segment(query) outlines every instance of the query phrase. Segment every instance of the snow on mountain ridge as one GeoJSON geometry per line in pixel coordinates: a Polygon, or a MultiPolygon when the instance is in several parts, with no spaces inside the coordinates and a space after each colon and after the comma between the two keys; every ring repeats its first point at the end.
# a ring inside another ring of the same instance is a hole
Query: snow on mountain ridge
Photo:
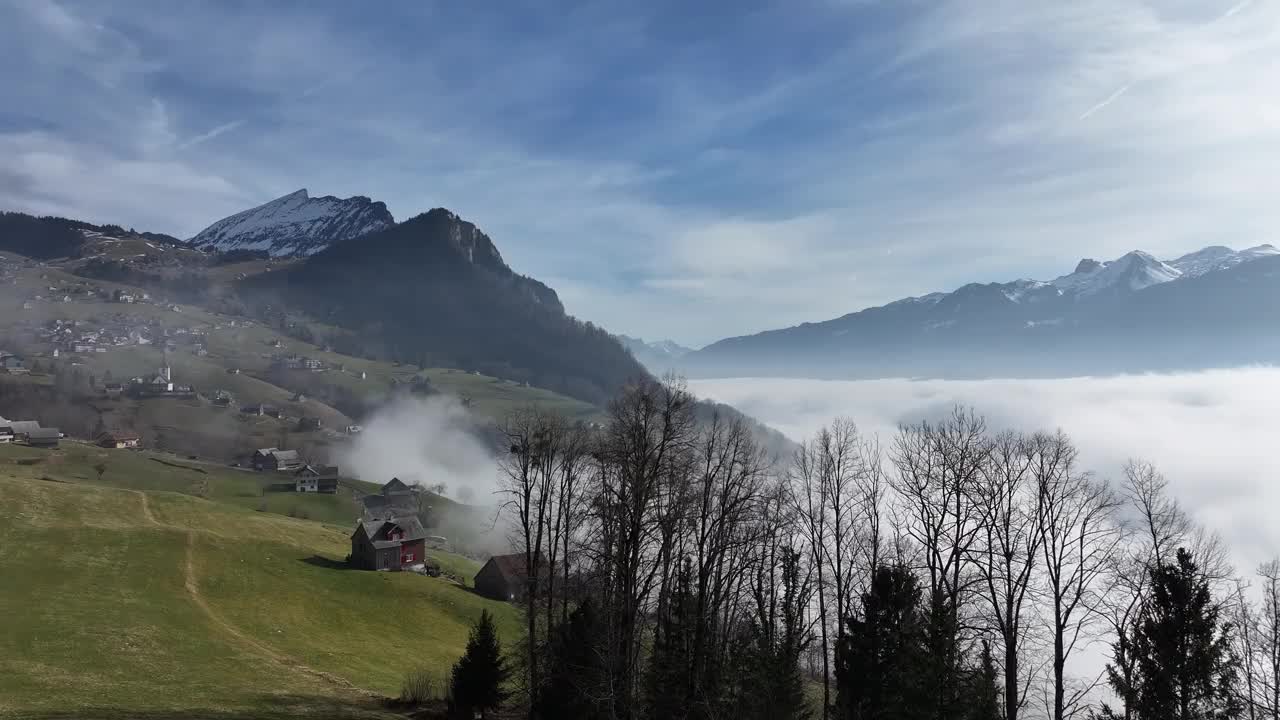
{"type": "MultiPolygon", "coordinates": [[[[1081,298],[1104,292],[1135,292],[1157,284],[1195,277],[1233,267],[1240,264],[1261,258],[1280,255],[1280,250],[1268,244],[1237,251],[1224,246],[1210,246],[1170,261],[1162,261],[1143,251],[1132,251],[1114,260],[1102,262],[1088,258],[1081,260],[1073,272],[1050,281],[1022,279],[995,285],[1006,299],[1015,304],[1042,302],[1065,296],[1081,298]]],[[[956,293],[932,293],[921,297],[905,298],[892,303],[934,304],[956,293]]]]}
{"type": "Polygon", "coordinates": [[[1137,291],[1153,285],[1174,280],[1181,276],[1181,271],[1157,259],[1148,253],[1134,250],[1113,261],[1091,264],[1081,263],[1076,272],[1056,278],[1051,284],[1060,289],[1082,295],[1091,295],[1112,288],[1118,288],[1137,291]]]}
{"type": "Polygon", "coordinates": [[[1211,246],[1195,252],[1184,255],[1168,263],[1182,272],[1184,277],[1196,277],[1212,272],[1226,269],[1256,259],[1280,254],[1280,250],[1269,244],[1265,244],[1239,251],[1223,246],[1211,246]]]}
{"type": "Polygon", "coordinates": [[[353,238],[391,226],[395,222],[383,203],[359,195],[343,199],[332,196],[311,198],[304,188],[261,205],[217,221],[190,239],[190,244],[201,247],[212,246],[222,251],[236,249],[265,250],[274,256],[314,254],[334,243],[353,238]]]}

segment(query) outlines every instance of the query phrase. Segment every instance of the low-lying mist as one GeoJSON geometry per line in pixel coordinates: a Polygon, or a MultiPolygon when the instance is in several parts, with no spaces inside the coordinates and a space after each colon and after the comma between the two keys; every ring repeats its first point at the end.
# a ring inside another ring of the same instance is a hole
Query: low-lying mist
{"type": "Polygon", "coordinates": [[[336,456],[344,474],[381,484],[396,476],[408,484],[434,490],[443,485],[443,495],[467,505],[449,505],[429,510],[426,515],[430,532],[448,537],[448,549],[478,558],[510,552],[511,545],[506,520],[496,512],[501,499],[496,495],[500,470],[494,455],[484,443],[476,419],[457,400],[447,396],[435,396],[428,398],[401,398],[382,408],[366,421],[363,431],[336,456]]]}
{"type": "Polygon", "coordinates": [[[1280,368],[1253,367],[1188,373],[1087,377],[1045,380],[916,381],[904,379],[861,381],[740,378],[691,381],[691,387],[702,396],[733,405],[800,441],[839,415],[853,419],[865,434],[877,434],[887,445],[899,424],[937,418],[959,403],[976,409],[993,429],[1064,430],[1080,448],[1084,467],[1118,481],[1122,464],[1131,457],[1154,462],[1168,480],[1172,491],[1197,521],[1224,536],[1241,575],[1251,576],[1257,564],[1280,552],[1280,453],[1275,452],[1280,443],[1280,368]]]}
{"type": "Polygon", "coordinates": [[[426,399],[401,398],[382,408],[366,421],[363,431],[346,447],[337,454],[337,461],[343,472],[363,480],[383,484],[395,476],[409,484],[419,484],[428,489],[442,483],[447,496],[469,504],[494,505],[499,469],[493,455],[478,436],[475,418],[456,400],[447,396],[434,396],[426,399]]]}

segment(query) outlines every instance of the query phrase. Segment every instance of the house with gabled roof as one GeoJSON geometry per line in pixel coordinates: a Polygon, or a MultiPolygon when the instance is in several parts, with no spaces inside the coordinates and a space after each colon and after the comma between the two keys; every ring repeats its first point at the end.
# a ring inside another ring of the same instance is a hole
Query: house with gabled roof
{"type": "MultiPolygon", "coordinates": [[[[526,593],[528,575],[525,553],[491,556],[473,578],[474,588],[480,594],[493,599],[513,602],[521,600],[526,593]]],[[[546,568],[545,562],[539,562],[543,569],[540,575],[545,578],[546,568]]]]}
{"type": "Polygon", "coordinates": [[[38,428],[29,432],[25,436],[26,444],[31,447],[54,448],[58,447],[62,434],[57,428],[38,428]]]}
{"type": "Polygon", "coordinates": [[[97,443],[100,447],[118,449],[130,449],[140,447],[141,437],[136,433],[121,431],[111,431],[100,434],[97,439],[97,443]]]}
{"type": "Polygon", "coordinates": [[[257,449],[250,460],[254,470],[263,471],[292,472],[302,468],[303,463],[296,450],[282,450],[274,447],[257,449]]]}
{"type": "Polygon", "coordinates": [[[361,498],[364,518],[381,518],[404,515],[416,514],[418,510],[418,495],[416,489],[397,478],[394,478],[381,487],[379,493],[366,495],[361,498]]]}
{"type": "Polygon", "coordinates": [[[295,491],[328,494],[336,494],[338,485],[339,468],[335,466],[315,466],[308,464],[294,472],[295,491]]]}
{"type": "Polygon", "coordinates": [[[370,570],[385,570],[396,571],[424,567],[426,530],[415,516],[388,519],[368,520],[358,522],[351,538],[350,562],[355,567],[370,570]]]}
{"type": "Polygon", "coordinates": [[[27,435],[33,431],[39,430],[41,427],[39,421],[30,420],[25,421],[8,421],[7,424],[16,440],[25,440],[27,435]]]}
{"type": "Polygon", "coordinates": [[[402,481],[398,477],[394,477],[389,481],[383,485],[380,491],[382,495],[403,494],[413,493],[414,489],[402,481]]]}

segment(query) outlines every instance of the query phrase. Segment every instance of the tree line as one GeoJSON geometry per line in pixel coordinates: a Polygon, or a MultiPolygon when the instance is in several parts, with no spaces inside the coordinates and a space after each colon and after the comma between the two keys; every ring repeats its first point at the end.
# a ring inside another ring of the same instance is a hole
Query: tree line
{"type": "Polygon", "coordinates": [[[1083,469],[1077,449],[1064,433],[1001,431],[967,408],[957,408],[942,420],[903,425],[891,440],[864,436],[850,420],[836,420],[785,458],[770,455],[742,417],[697,417],[697,402],[678,379],[630,383],[609,405],[607,421],[591,427],[530,407],[505,419],[505,505],[512,541],[523,560],[525,636],[513,654],[512,703],[534,718],[805,718],[958,720],[1280,718],[1280,561],[1261,567],[1257,587],[1235,577],[1219,538],[1194,525],[1154,466],[1132,461],[1114,484],[1083,469]],[[1107,658],[1104,670],[1083,656],[1087,652],[1107,658]]]}

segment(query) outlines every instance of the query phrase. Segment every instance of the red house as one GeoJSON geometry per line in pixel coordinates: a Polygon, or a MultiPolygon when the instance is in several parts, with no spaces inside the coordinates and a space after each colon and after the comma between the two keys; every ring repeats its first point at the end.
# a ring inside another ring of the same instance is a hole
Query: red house
{"type": "Polygon", "coordinates": [[[420,521],[414,516],[390,519],[362,521],[358,523],[351,537],[350,563],[356,567],[371,570],[393,570],[416,569],[424,566],[426,533],[420,521]]]}

